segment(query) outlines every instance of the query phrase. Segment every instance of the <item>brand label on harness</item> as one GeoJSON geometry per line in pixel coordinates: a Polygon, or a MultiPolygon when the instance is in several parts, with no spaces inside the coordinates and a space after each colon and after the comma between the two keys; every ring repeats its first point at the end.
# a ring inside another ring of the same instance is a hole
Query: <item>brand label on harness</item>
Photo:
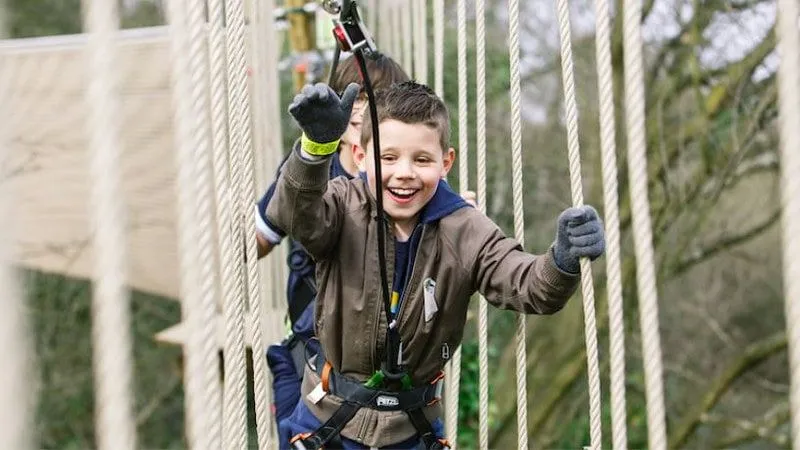
{"type": "Polygon", "coordinates": [[[395,397],[383,395],[379,395],[376,400],[376,405],[379,407],[395,407],[399,405],[399,399],[395,397]]]}

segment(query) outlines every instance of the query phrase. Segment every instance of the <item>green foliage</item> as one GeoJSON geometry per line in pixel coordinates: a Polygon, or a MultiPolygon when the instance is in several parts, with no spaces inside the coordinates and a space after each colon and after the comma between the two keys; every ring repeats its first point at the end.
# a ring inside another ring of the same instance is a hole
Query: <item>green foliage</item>
{"type": "Polygon", "coordinates": [[[138,4],[134,9],[126,14],[122,18],[122,28],[132,28],[156,26],[165,24],[166,20],[162,8],[154,2],[147,1],[138,4]]]}
{"type": "Polygon", "coordinates": [[[81,29],[80,0],[7,0],[8,24],[10,37],[16,38],[70,34],[79,33],[81,29]]]}
{"type": "MultiPolygon", "coordinates": [[[[37,361],[41,384],[38,391],[37,426],[38,448],[77,449],[94,448],[94,389],[92,367],[90,284],[56,275],[28,272],[26,278],[26,291],[32,328],[34,332],[37,361]]],[[[183,447],[183,396],[179,363],[181,352],[179,348],[156,345],[152,335],[180,321],[179,304],[171,300],[133,293],[131,310],[132,324],[131,331],[134,348],[134,365],[133,390],[136,400],[135,409],[141,447],[170,449],[183,447]]]]}
{"type": "MultiPolygon", "coordinates": [[[[459,391],[459,434],[457,438],[459,448],[477,448],[479,427],[479,373],[478,344],[476,340],[471,340],[463,343],[461,347],[462,355],[462,361],[459,391]]],[[[495,346],[489,346],[489,361],[496,359],[499,352],[495,346]]],[[[491,430],[494,408],[491,403],[489,413],[489,427],[491,430]]]]}

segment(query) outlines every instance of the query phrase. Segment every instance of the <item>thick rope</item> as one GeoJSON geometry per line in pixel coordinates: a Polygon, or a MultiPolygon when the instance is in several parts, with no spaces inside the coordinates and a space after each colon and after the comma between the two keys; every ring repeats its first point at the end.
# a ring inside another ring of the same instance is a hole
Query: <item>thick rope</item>
{"type": "MultiPolygon", "coordinates": [[[[253,47],[253,79],[254,123],[279,123],[282,112],[280,108],[280,88],[278,66],[279,54],[274,21],[271,13],[274,8],[274,0],[252,0],[253,21],[251,26],[253,47]]],[[[271,302],[260,301],[251,305],[255,313],[259,313],[262,320],[259,328],[267,334],[261,338],[271,342],[281,338],[282,323],[281,319],[286,303],[278,300],[284,293],[285,280],[284,275],[286,248],[280,250],[276,248],[269,254],[270,262],[266,267],[268,276],[261,279],[262,284],[271,288],[265,295],[271,302]]],[[[283,155],[281,127],[275,127],[268,130],[264,128],[260,130],[260,142],[254,146],[263,157],[265,180],[275,172],[283,155]]],[[[273,448],[277,431],[274,414],[267,414],[267,434],[260,433],[258,438],[266,448],[273,448]]],[[[254,370],[261,370],[265,375],[264,384],[271,386],[270,373],[261,363],[255,361],[265,354],[255,350],[254,355],[254,370]]],[[[265,396],[260,401],[267,405],[273,405],[273,389],[266,388],[254,394],[265,396]]],[[[259,133],[259,129],[253,129],[254,133],[259,133]]]]}
{"type": "MultiPolygon", "coordinates": [[[[509,0],[508,6],[509,22],[510,93],[511,103],[512,176],[513,206],[515,238],[524,247],[524,222],[523,199],[522,162],[521,88],[519,45],[519,0],[509,0]]],[[[526,338],[527,334],[526,317],[523,313],[517,315],[516,347],[517,414],[518,449],[528,449],[527,398],[527,361],[526,338]]]]}
{"type": "Polygon", "coordinates": [[[664,450],[667,444],[664,407],[662,362],[659,329],[658,309],[647,180],[645,126],[645,107],[642,50],[641,21],[642,8],[640,0],[625,0],[623,14],[626,117],[628,145],[628,164],[630,183],[633,234],[637,267],[637,280],[644,361],[646,391],[649,449],[654,450],[664,450]]]}
{"type": "Polygon", "coordinates": [[[130,332],[130,297],[125,284],[127,274],[126,217],[121,184],[121,108],[118,89],[118,76],[115,63],[116,47],[116,35],[119,26],[118,3],[100,0],[90,0],[85,3],[84,23],[88,34],[88,64],[90,77],[87,98],[90,115],[87,125],[90,136],[90,150],[92,242],[94,256],[92,310],[92,346],[94,373],[97,386],[95,399],[96,431],[97,446],[101,449],[136,449],[136,428],[132,410],[132,346],[130,332]]]}
{"type": "Polygon", "coordinates": [[[185,372],[189,447],[195,449],[210,449],[221,448],[217,425],[220,421],[220,391],[214,323],[216,316],[216,285],[213,255],[212,225],[213,203],[212,180],[208,179],[210,174],[207,73],[205,61],[205,43],[203,13],[203,2],[193,1],[191,5],[185,0],[171,0],[167,2],[170,19],[171,47],[173,65],[174,101],[176,105],[177,171],[180,264],[183,313],[190,328],[186,355],[187,367],[185,372]],[[187,22],[187,9],[191,15],[191,28],[187,22]]]}
{"type": "MultiPolygon", "coordinates": [[[[280,123],[283,113],[280,106],[280,83],[279,79],[280,35],[276,31],[273,15],[275,0],[252,0],[255,20],[251,27],[253,39],[254,57],[253,77],[254,123],[280,123]]],[[[270,262],[260,264],[267,270],[267,275],[261,282],[270,288],[266,297],[271,300],[264,305],[265,311],[262,311],[262,328],[269,333],[265,338],[271,342],[282,338],[283,322],[281,318],[286,309],[285,294],[285,264],[286,246],[278,246],[264,259],[270,262]]],[[[278,167],[283,157],[283,135],[280,127],[256,127],[253,132],[260,137],[260,147],[256,154],[263,154],[264,174],[263,184],[268,183],[278,167]]],[[[274,435],[275,427],[271,426],[271,434],[274,435]]],[[[271,396],[272,390],[268,388],[267,393],[271,396]]],[[[270,420],[275,420],[271,415],[270,420]]]]}
{"type": "Polygon", "coordinates": [[[444,0],[434,0],[433,18],[434,38],[434,88],[435,92],[440,98],[444,99],[444,0]]]}
{"type": "Polygon", "coordinates": [[[390,10],[391,6],[390,2],[384,1],[376,5],[377,9],[376,13],[375,24],[370,24],[369,28],[373,35],[377,33],[377,46],[385,52],[392,52],[392,35],[390,10]],[[384,20],[383,26],[377,26],[380,22],[379,18],[384,20]]]}
{"type": "MultiPolygon", "coordinates": [[[[0,423],[0,448],[27,450],[33,449],[34,399],[32,377],[35,373],[31,365],[33,350],[28,332],[27,316],[18,283],[16,272],[13,268],[14,216],[8,183],[0,183],[0,217],[6,218],[0,221],[0,307],[3,311],[0,315],[0,348],[4,361],[4,367],[0,374],[0,406],[0,423]]],[[[10,117],[10,67],[6,64],[0,64],[0,117],[10,117]]],[[[8,121],[0,121],[0,161],[6,161],[9,153],[7,127],[8,121]]],[[[5,25],[0,20],[0,28],[5,25]]],[[[0,9],[4,6],[0,1],[0,9]]],[[[0,29],[1,37],[4,30],[0,29]]]]}
{"type": "Polygon", "coordinates": [[[627,448],[625,380],[624,322],[620,255],[620,239],[618,201],[618,179],[616,153],[614,98],[611,53],[610,17],[608,0],[596,0],[596,56],[598,75],[598,89],[600,112],[600,125],[605,226],[606,234],[607,291],[609,318],[610,362],[610,389],[612,424],[612,441],[614,450],[623,450],[627,448]]]}
{"type": "Polygon", "coordinates": [[[459,187],[462,192],[468,190],[469,184],[469,157],[468,102],[468,76],[467,53],[467,30],[466,7],[466,0],[458,0],[457,5],[457,59],[458,81],[458,111],[459,133],[459,187]]]}
{"type": "MultiPolygon", "coordinates": [[[[574,81],[574,72],[571,43],[569,8],[567,0],[557,0],[557,14],[559,26],[562,72],[568,141],[568,155],[572,200],[574,206],[582,206],[584,202],[581,174],[581,168],[578,123],[578,112],[574,81]]],[[[590,261],[586,257],[580,260],[587,358],[587,370],[589,386],[590,420],[590,445],[592,449],[600,450],[602,435],[600,378],[593,280],[590,261]]]]}
{"type": "Polygon", "coordinates": [[[412,31],[412,6],[410,3],[414,0],[404,0],[402,5],[398,5],[398,13],[400,16],[402,33],[401,31],[402,55],[403,67],[409,74],[413,74],[413,51],[412,44],[413,40],[412,31]]]}
{"type": "Polygon", "coordinates": [[[800,170],[800,95],[800,34],[797,21],[800,16],[800,7],[796,0],[779,0],[776,33],[778,38],[777,49],[780,59],[778,71],[779,100],[781,135],[781,185],[783,237],[783,265],[787,330],[791,379],[790,401],[792,421],[792,448],[800,448],[800,260],[797,255],[800,250],[800,228],[797,224],[800,220],[800,180],[797,175],[800,170]]]}
{"type": "Polygon", "coordinates": [[[378,11],[377,0],[368,0],[367,5],[367,14],[368,12],[367,22],[368,28],[371,32],[375,32],[378,28],[377,29],[378,11]]]}
{"type": "Polygon", "coordinates": [[[398,62],[402,60],[404,69],[409,71],[409,67],[405,65],[406,62],[404,52],[405,41],[403,38],[403,32],[401,10],[402,2],[396,0],[390,5],[391,10],[390,14],[392,33],[392,57],[398,62]]]}
{"type": "MultiPolygon", "coordinates": [[[[477,193],[478,207],[482,214],[486,214],[486,79],[485,42],[486,38],[485,23],[485,0],[476,0],[476,7],[476,91],[477,128],[476,132],[477,174],[477,193]]],[[[479,367],[479,449],[488,450],[489,431],[488,422],[488,405],[489,401],[488,388],[488,310],[486,301],[482,296],[479,300],[478,323],[479,367]]]]}
{"type": "Polygon", "coordinates": [[[229,112],[231,145],[234,155],[231,167],[231,180],[236,172],[239,189],[238,196],[237,219],[243,222],[240,236],[245,239],[236,242],[237,245],[246,244],[246,276],[250,308],[253,357],[256,419],[259,449],[269,449],[270,423],[270,414],[266,358],[262,356],[266,348],[263,341],[263,330],[261,326],[262,303],[259,280],[255,218],[252,213],[255,193],[254,178],[254,160],[250,129],[251,119],[247,80],[247,63],[245,55],[245,29],[244,6],[242,0],[228,0],[226,4],[227,22],[228,26],[229,112]]]}
{"type": "MultiPolygon", "coordinates": [[[[463,194],[468,189],[469,168],[468,163],[469,156],[468,145],[469,134],[468,130],[467,61],[466,0],[457,0],[457,20],[458,24],[457,37],[458,82],[459,152],[459,188],[463,194]]],[[[459,398],[460,381],[462,354],[460,345],[453,353],[448,373],[447,388],[447,411],[446,416],[447,434],[453,438],[454,449],[457,445],[459,398]]]]}
{"type": "Polygon", "coordinates": [[[224,351],[224,414],[222,428],[223,448],[241,448],[247,445],[247,419],[246,415],[247,401],[246,357],[244,318],[245,314],[245,303],[242,295],[237,295],[236,269],[242,263],[238,259],[237,234],[233,232],[233,223],[229,167],[228,126],[226,74],[226,55],[224,26],[225,20],[222,0],[209,0],[209,34],[211,77],[211,110],[213,149],[214,158],[213,163],[220,264],[222,291],[222,306],[225,330],[224,351]]]}
{"type": "Polygon", "coordinates": [[[416,32],[416,51],[418,56],[415,63],[416,77],[419,82],[424,84],[428,84],[428,52],[427,9],[426,0],[416,0],[416,20],[417,24],[415,28],[416,32]]]}

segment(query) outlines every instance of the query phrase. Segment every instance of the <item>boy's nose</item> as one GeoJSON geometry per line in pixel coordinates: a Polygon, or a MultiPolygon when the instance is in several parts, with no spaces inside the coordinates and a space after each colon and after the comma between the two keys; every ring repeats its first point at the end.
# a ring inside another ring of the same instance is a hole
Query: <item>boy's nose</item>
{"type": "Polygon", "coordinates": [[[394,175],[397,178],[402,178],[406,179],[415,177],[415,173],[413,169],[413,165],[410,162],[402,161],[397,164],[396,169],[394,175]]]}

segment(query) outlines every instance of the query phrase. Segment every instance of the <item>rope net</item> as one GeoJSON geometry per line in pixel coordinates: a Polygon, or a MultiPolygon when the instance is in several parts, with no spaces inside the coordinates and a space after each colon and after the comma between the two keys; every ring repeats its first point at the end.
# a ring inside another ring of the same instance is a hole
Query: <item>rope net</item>
{"type": "MultiPolygon", "coordinates": [[[[1,42],[0,98],[10,120],[0,124],[0,161],[27,162],[13,153],[35,155],[37,176],[24,176],[11,183],[0,183],[0,217],[12,217],[25,226],[3,221],[0,233],[0,287],[4,310],[0,326],[6,366],[0,381],[4,409],[0,429],[0,448],[31,448],[32,411],[28,332],[14,265],[94,280],[92,320],[96,400],[96,439],[98,448],[137,448],[129,290],[134,289],[179,299],[184,323],[160,334],[159,339],[184,345],[187,437],[191,449],[244,448],[252,445],[248,420],[248,348],[253,349],[252,372],[257,445],[261,449],[276,448],[270,377],[263,351],[283,337],[285,249],[272,253],[264,264],[258,264],[253,207],[284,155],[283,131],[253,124],[281,124],[281,31],[274,26],[275,1],[213,0],[165,0],[169,26],[120,31],[115,2],[85,0],[85,35],[1,42]],[[46,234],[64,244],[59,252],[46,251],[38,241],[46,234]],[[14,202],[10,187],[24,194],[24,202],[14,202]],[[60,223],[55,232],[45,224],[55,215],[60,223]]],[[[487,129],[498,123],[488,116],[487,55],[487,11],[497,3],[478,1],[365,1],[368,25],[380,38],[378,44],[420,82],[430,81],[437,93],[457,108],[459,168],[457,182],[462,193],[475,184],[480,212],[510,215],[516,240],[526,245],[525,193],[532,152],[523,140],[525,77],[520,1],[507,1],[508,63],[508,115],[499,123],[510,128],[508,161],[487,161],[487,129]],[[492,211],[487,179],[493,170],[509,181],[512,204],[508,211],[492,211]],[[455,87],[444,84],[449,69],[455,69],[455,87]],[[455,59],[447,60],[447,48],[455,48],[455,59]],[[468,42],[474,25],[474,47],[468,42]],[[469,176],[474,161],[476,177],[469,176]]],[[[649,449],[668,447],[652,224],[649,205],[641,1],[624,1],[624,81],[628,181],[644,365],[649,449]]],[[[611,442],[616,450],[628,448],[619,193],[615,133],[611,19],[607,0],[597,0],[595,41],[604,221],[607,243],[605,279],[608,319],[611,442]]],[[[788,339],[793,378],[800,366],[795,253],[798,190],[793,148],[798,148],[798,71],[797,2],[779,1],[778,42],[782,60],[780,76],[784,269],[788,339]]],[[[554,0],[560,46],[566,144],[572,205],[584,204],[578,109],[568,0],[554,0]]],[[[514,406],[517,446],[528,449],[544,401],[533,400],[531,373],[537,371],[539,349],[529,339],[538,331],[523,314],[515,317],[513,350],[514,406]]],[[[587,379],[588,448],[602,448],[601,371],[592,265],[581,260],[587,379]]],[[[477,447],[490,448],[493,396],[489,337],[493,321],[484,298],[477,297],[474,326],[477,345],[477,447]]],[[[447,368],[445,424],[454,449],[465,424],[459,420],[464,354],[457,347],[447,368]]],[[[794,446],[800,447],[800,391],[794,378],[791,395],[794,446]]]]}

